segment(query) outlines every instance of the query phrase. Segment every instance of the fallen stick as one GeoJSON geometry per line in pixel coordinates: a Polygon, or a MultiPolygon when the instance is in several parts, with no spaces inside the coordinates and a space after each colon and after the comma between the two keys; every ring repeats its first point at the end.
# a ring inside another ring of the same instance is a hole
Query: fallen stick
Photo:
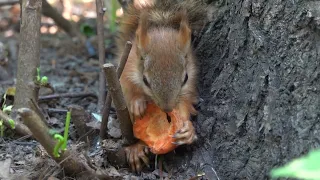
{"type": "Polygon", "coordinates": [[[44,96],[40,96],[39,98],[39,102],[41,101],[52,100],[50,99],[66,98],[70,98],[85,97],[95,97],[97,96],[93,93],[65,93],[63,94],[56,94],[44,96]]]}
{"type": "Polygon", "coordinates": [[[112,178],[104,174],[100,174],[96,173],[94,169],[91,168],[80,159],[80,154],[75,151],[71,151],[67,150],[60,154],[60,157],[54,157],[53,153],[56,142],[53,138],[49,133],[49,129],[37,114],[32,110],[28,108],[21,108],[17,110],[18,114],[29,129],[32,133],[34,138],[41,144],[50,156],[59,164],[64,168],[66,174],[75,176],[84,173],[88,173],[88,175],[92,175],[101,179],[110,179],[112,178]]]}
{"type": "MultiPolygon", "coordinates": [[[[104,140],[106,137],[106,130],[108,122],[108,119],[110,111],[112,100],[111,95],[112,94],[108,93],[106,98],[105,103],[102,114],[102,120],[100,130],[100,136],[101,140],[104,140]]],[[[122,73],[128,58],[130,52],[132,47],[132,43],[129,41],[127,41],[123,52],[121,57],[119,65],[117,71],[117,75],[118,79],[119,79],[122,73]]]]}
{"type": "Polygon", "coordinates": [[[111,63],[106,63],[108,64],[104,64],[104,70],[108,84],[108,93],[110,93],[115,106],[116,111],[120,124],[120,128],[122,133],[123,141],[124,139],[124,144],[131,144],[135,141],[133,133],[132,124],[128,110],[125,102],[120,84],[117,75],[115,68],[111,63]]]}

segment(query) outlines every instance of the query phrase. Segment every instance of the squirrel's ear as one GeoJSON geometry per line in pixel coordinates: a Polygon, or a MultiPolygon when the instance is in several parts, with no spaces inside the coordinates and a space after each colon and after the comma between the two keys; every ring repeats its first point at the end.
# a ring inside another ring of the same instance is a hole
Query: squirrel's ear
{"type": "Polygon", "coordinates": [[[190,47],[191,37],[191,28],[190,30],[187,18],[187,14],[186,10],[184,10],[179,12],[178,17],[179,15],[181,19],[180,22],[180,26],[179,31],[178,40],[180,47],[179,46],[180,50],[184,53],[187,53],[190,47]]]}
{"type": "Polygon", "coordinates": [[[142,12],[140,16],[140,19],[138,28],[136,32],[136,39],[139,50],[143,51],[145,53],[147,51],[147,47],[149,44],[150,39],[147,33],[148,27],[148,21],[147,23],[148,13],[146,12],[142,12]]]}

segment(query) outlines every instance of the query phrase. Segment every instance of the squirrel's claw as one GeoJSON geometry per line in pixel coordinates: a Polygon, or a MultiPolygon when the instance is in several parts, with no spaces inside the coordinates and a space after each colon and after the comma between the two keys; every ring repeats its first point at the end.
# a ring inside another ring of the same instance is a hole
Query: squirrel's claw
{"type": "Polygon", "coordinates": [[[132,101],[130,107],[130,109],[129,109],[131,113],[132,113],[136,116],[140,117],[140,118],[144,115],[147,105],[146,100],[142,98],[137,99],[133,100],[132,101]]]}
{"type": "Polygon", "coordinates": [[[194,128],[191,122],[192,121],[188,121],[186,122],[185,122],[183,127],[179,130],[172,136],[177,140],[172,144],[181,145],[186,144],[190,144],[194,142],[197,138],[194,128]]]}
{"type": "Polygon", "coordinates": [[[147,155],[149,152],[149,151],[145,144],[141,142],[139,142],[137,143],[132,145],[125,148],[125,149],[127,160],[133,172],[140,174],[141,171],[143,166],[142,167],[141,160],[148,168],[149,166],[149,160],[147,156],[147,155]]]}

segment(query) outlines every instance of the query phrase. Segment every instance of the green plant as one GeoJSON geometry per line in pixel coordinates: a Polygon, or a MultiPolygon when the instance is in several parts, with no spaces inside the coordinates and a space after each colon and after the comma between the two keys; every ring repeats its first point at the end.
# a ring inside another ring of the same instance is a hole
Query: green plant
{"type": "Polygon", "coordinates": [[[67,146],[68,135],[70,123],[71,116],[71,112],[69,111],[67,112],[65,128],[64,132],[64,136],[62,136],[55,131],[56,130],[51,129],[49,132],[50,135],[53,136],[54,139],[58,140],[58,141],[55,146],[53,152],[54,157],[60,157],[59,151],[65,151],[67,146]]]}
{"type": "Polygon", "coordinates": [[[48,77],[46,76],[41,77],[40,74],[40,68],[37,68],[37,74],[36,78],[37,84],[40,84],[42,86],[46,86],[48,83],[48,77]]]}
{"type": "Polygon", "coordinates": [[[62,147],[65,142],[66,142],[64,138],[59,134],[54,134],[54,139],[58,140],[58,143],[55,145],[53,153],[54,157],[58,158],[59,157],[60,157],[59,151],[60,149],[64,150],[62,147]]]}
{"type": "Polygon", "coordinates": [[[308,180],[320,180],[320,150],[314,150],[310,152],[305,156],[295,159],[283,166],[278,168],[273,169],[270,174],[272,178],[286,177],[291,178],[296,178],[308,180]]]}
{"type": "Polygon", "coordinates": [[[65,141],[62,147],[62,149],[66,149],[67,145],[68,134],[69,130],[71,116],[71,112],[69,111],[67,112],[66,121],[64,133],[64,137],[65,141]]]}
{"type": "Polygon", "coordinates": [[[116,0],[111,0],[110,18],[110,30],[113,34],[114,33],[116,32],[116,11],[119,7],[118,1],[116,0]]]}
{"type": "MultiPolygon", "coordinates": [[[[6,93],[5,93],[3,97],[4,101],[1,107],[1,110],[5,113],[10,114],[12,110],[13,106],[14,105],[11,105],[7,106],[6,103],[6,99],[8,92],[9,94],[11,93],[15,93],[15,89],[9,88],[6,93]]],[[[0,119],[0,137],[3,137],[4,135],[4,126],[3,119],[0,119]]],[[[15,123],[14,120],[10,119],[9,122],[12,129],[16,128],[15,127],[15,123]]]]}

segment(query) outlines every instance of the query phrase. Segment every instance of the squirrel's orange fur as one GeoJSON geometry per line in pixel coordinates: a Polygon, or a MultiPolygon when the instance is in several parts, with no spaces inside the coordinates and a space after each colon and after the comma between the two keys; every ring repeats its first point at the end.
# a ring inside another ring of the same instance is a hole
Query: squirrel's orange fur
{"type": "MultiPolygon", "coordinates": [[[[146,106],[141,106],[142,110],[133,108],[135,103],[139,104],[142,101],[153,101],[161,108],[165,110],[170,110],[183,102],[188,103],[192,103],[196,101],[196,68],[195,59],[191,47],[191,30],[199,29],[202,26],[206,16],[204,7],[201,1],[191,1],[162,0],[155,1],[153,5],[139,9],[132,5],[129,6],[121,20],[120,24],[119,37],[117,41],[118,57],[120,57],[124,46],[127,40],[133,42],[133,46],[126,65],[120,80],[128,107],[130,112],[136,115],[143,114],[143,110],[146,106]],[[143,76],[150,86],[149,88],[144,82],[143,76]],[[183,84],[187,73],[187,83],[183,84]],[[140,113],[134,113],[135,110],[140,113]]],[[[196,112],[191,108],[191,112],[196,112]]]]}
{"type": "MultiPolygon", "coordinates": [[[[131,115],[139,116],[143,116],[148,101],[156,104],[164,111],[168,112],[175,108],[179,108],[182,116],[189,117],[190,113],[195,114],[196,112],[192,105],[197,101],[197,91],[196,86],[197,78],[196,74],[197,70],[195,57],[191,45],[191,35],[192,31],[197,30],[203,26],[206,19],[206,9],[200,0],[159,0],[144,8],[137,8],[133,5],[129,5],[120,22],[119,37],[117,41],[118,57],[121,56],[126,41],[131,41],[133,45],[123,72],[120,78],[120,81],[127,105],[131,115]]],[[[196,136],[191,122],[188,122],[178,135],[176,135],[178,144],[188,144],[192,143],[196,136]]],[[[130,163],[135,166],[139,165],[136,169],[140,168],[139,159],[145,159],[144,153],[138,153],[141,143],[135,146],[137,147],[132,146],[131,151],[128,150],[130,163]]]]}

